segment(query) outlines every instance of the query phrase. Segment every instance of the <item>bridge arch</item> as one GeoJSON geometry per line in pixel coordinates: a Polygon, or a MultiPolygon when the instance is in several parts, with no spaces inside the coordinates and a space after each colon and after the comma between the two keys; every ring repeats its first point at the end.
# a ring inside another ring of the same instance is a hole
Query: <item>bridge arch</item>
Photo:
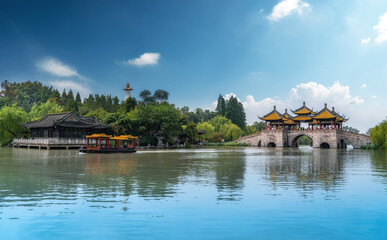
{"type": "Polygon", "coordinates": [[[320,145],[320,148],[331,148],[331,147],[328,143],[324,142],[323,141],[320,145]]]}
{"type": "Polygon", "coordinates": [[[269,142],[267,146],[268,147],[276,147],[276,144],[273,142],[269,142]]]}
{"type": "Polygon", "coordinates": [[[301,137],[305,136],[309,138],[311,141],[311,146],[313,146],[313,140],[312,136],[310,136],[307,134],[300,134],[296,136],[289,141],[291,142],[289,142],[291,147],[297,147],[299,146],[299,142],[298,141],[301,137]]]}
{"type": "Polygon", "coordinates": [[[257,144],[257,147],[261,147],[261,140],[259,140],[257,144]]]}
{"type": "Polygon", "coordinates": [[[293,131],[295,132],[291,132],[288,134],[289,138],[289,143],[288,141],[289,146],[294,147],[298,147],[298,141],[302,136],[306,136],[310,138],[312,141],[313,144],[313,133],[309,131],[293,131]]]}

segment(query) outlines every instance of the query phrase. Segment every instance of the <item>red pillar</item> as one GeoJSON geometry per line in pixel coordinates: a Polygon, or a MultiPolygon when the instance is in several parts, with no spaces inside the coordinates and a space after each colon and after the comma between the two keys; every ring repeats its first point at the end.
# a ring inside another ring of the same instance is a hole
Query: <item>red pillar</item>
{"type": "Polygon", "coordinates": [[[110,139],[107,140],[108,144],[108,150],[110,147],[110,139]]]}
{"type": "Polygon", "coordinates": [[[88,148],[89,143],[89,139],[87,137],[87,141],[86,148],[88,148]]]}
{"type": "Polygon", "coordinates": [[[120,140],[118,140],[118,150],[120,147],[120,140]]]}
{"type": "Polygon", "coordinates": [[[98,138],[99,142],[99,151],[101,148],[101,138],[98,138]]]}
{"type": "Polygon", "coordinates": [[[136,139],[134,139],[134,143],[133,147],[135,150],[136,146],[136,139]]]}

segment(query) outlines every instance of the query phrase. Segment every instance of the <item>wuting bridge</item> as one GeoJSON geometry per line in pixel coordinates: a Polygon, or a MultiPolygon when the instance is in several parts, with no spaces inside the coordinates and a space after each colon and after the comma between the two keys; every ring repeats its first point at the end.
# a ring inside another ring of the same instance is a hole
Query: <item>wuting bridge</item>
{"type": "Polygon", "coordinates": [[[336,112],[334,108],[331,110],[327,108],[327,103],[322,111],[315,112],[307,107],[304,102],[302,107],[292,111],[296,115],[294,116],[290,115],[286,109],[284,114],[279,113],[274,105],[274,110],[259,119],[266,121],[266,129],[254,134],[239,138],[236,142],[243,143],[247,143],[254,146],[265,147],[298,147],[298,139],[303,136],[307,136],[312,139],[312,146],[316,148],[346,148],[348,142],[355,148],[359,148],[363,145],[370,145],[371,143],[369,136],[362,134],[360,134],[344,131],[342,127],[343,122],[346,122],[348,119],[336,112]],[[301,123],[307,123],[309,127],[301,127],[301,123]]]}

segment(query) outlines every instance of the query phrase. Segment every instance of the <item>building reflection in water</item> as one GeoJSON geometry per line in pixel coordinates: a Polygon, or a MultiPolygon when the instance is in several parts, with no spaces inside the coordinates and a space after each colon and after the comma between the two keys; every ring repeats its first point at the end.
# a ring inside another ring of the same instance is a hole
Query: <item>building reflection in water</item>
{"type": "Polygon", "coordinates": [[[343,163],[342,156],[339,151],[325,150],[316,149],[309,152],[301,153],[292,149],[284,149],[284,151],[277,151],[275,156],[268,157],[265,166],[266,181],[270,182],[275,191],[278,187],[288,188],[293,185],[305,196],[317,189],[323,189],[327,191],[334,191],[336,187],[343,183],[343,163]]]}
{"type": "Polygon", "coordinates": [[[245,157],[240,155],[241,154],[236,155],[230,154],[232,155],[224,156],[223,158],[216,162],[215,170],[216,174],[216,185],[218,192],[218,200],[235,201],[242,199],[242,192],[244,185],[244,178],[246,165],[245,162],[245,157]]]}

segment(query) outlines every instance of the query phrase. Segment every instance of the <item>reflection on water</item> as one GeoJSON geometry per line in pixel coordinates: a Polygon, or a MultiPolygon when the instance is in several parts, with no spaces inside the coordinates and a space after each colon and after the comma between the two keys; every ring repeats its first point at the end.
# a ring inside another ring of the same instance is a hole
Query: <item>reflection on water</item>
{"type": "MultiPolygon", "coordinates": [[[[265,224],[285,214],[288,219],[301,222],[310,213],[304,208],[306,198],[310,208],[318,209],[330,202],[346,202],[355,203],[354,199],[359,202],[358,207],[369,201],[368,196],[374,199],[386,200],[387,190],[387,156],[385,152],[350,150],[316,149],[305,147],[301,148],[268,149],[262,148],[222,148],[189,150],[143,151],[133,154],[80,154],[76,151],[24,149],[0,148],[0,219],[17,220],[22,221],[27,219],[37,221],[36,217],[48,215],[55,216],[70,214],[76,216],[72,221],[81,223],[83,215],[98,217],[98,213],[102,211],[113,219],[120,219],[123,212],[127,218],[149,224],[149,218],[157,217],[176,216],[168,224],[177,224],[195,216],[206,221],[218,221],[219,227],[229,213],[235,218],[241,213],[239,222],[232,225],[255,223],[261,217],[265,217],[260,224],[265,224]],[[281,209],[281,214],[270,211],[264,210],[273,208],[281,209]],[[290,211],[286,206],[291,203],[296,212],[290,211]],[[368,191],[368,195],[363,194],[368,191]]],[[[132,233],[141,232],[141,227],[136,225],[138,230],[126,230],[132,233]]],[[[127,223],[120,222],[117,226],[128,227],[127,223]]],[[[104,217],[95,222],[102,224],[104,217]]],[[[28,222],[20,222],[26,226],[30,226],[28,222]]],[[[281,218],[283,224],[290,223],[281,218]]],[[[376,211],[384,212],[385,208],[376,211]]],[[[227,232],[224,228],[218,231],[227,232]]],[[[37,238],[41,236],[38,230],[37,238]]]]}

